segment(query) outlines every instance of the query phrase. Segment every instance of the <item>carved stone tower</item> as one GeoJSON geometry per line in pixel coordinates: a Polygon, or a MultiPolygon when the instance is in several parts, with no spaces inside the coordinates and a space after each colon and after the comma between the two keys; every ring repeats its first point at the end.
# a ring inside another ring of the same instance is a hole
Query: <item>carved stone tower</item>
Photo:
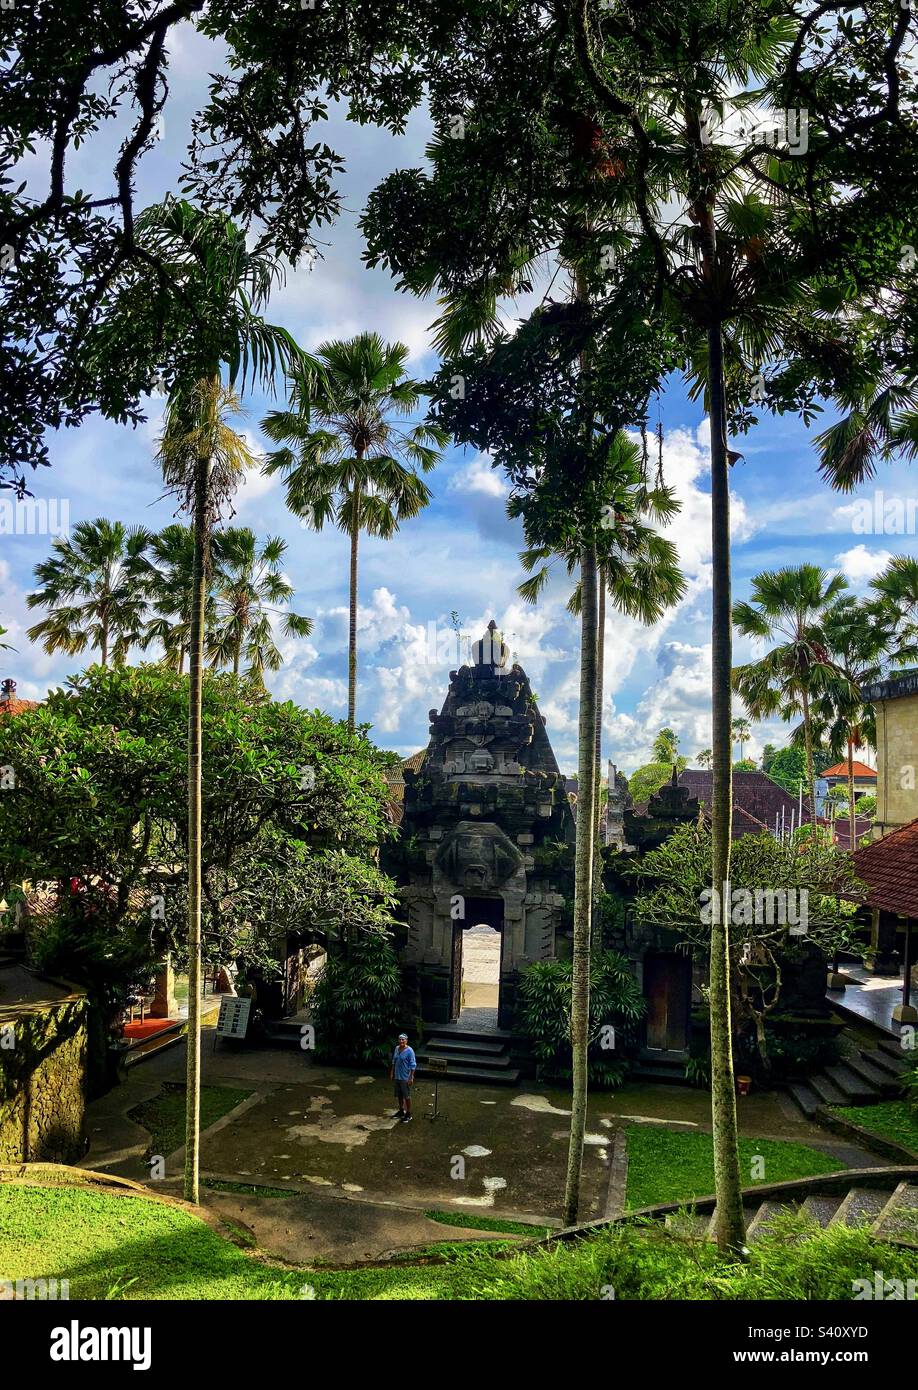
{"type": "Polygon", "coordinates": [[[410,929],[402,963],[417,985],[423,1020],[434,1025],[456,1019],[460,1013],[463,930],[483,922],[501,931],[498,1026],[512,1028],[519,969],[535,961],[569,953],[569,943],[559,941],[563,902],[538,851],[549,842],[572,842],[575,826],[562,779],[525,671],[510,662],[510,654],[492,620],[484,637],[473,646],[473,663],[451,673],[449,690],[442,711],[431,710],[430,741],[419,773],[406,770],[402,844],[407,851],[401,893],[410,929]]]}

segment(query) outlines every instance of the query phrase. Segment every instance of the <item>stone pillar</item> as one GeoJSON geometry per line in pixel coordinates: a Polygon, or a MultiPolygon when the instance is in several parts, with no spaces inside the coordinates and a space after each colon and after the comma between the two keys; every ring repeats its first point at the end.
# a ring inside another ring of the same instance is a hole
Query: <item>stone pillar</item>
{"type": "Polygon", "coordinates": [[[176,1018],[179,1013],[174,991],[175,979],[171,961],[171,955],[167,955],[157,968],[154,979],[154,997],[149,1010],[149,1016],[157,1018],[176,1018]]]}
{"type": "Polygon", "coordinates": [[[874,909],[872,915],[872,929],[871,946],[865,960],[865,968],[873,973],[883,976],[898,976],[900,967],[900,958],[896,946],[897,917],[888,911],[874,909]]]}
{"type": "Polygon", "coordinates": [[[911,1001],[911,977],[914,954],[914,923],[910,920],[906,920],[905,939],[902,1001],[893,1008],[892,1018],[894,1022],[902,1024],[913,1024],[918,1023],[918,1011],[911,1001]]]}

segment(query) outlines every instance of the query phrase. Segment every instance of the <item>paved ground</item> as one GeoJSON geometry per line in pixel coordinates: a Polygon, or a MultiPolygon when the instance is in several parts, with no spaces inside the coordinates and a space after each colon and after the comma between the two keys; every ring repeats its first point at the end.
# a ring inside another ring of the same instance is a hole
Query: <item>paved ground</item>
{"type": "MultiPolygon", "coordinates": [[[[456,1231],[428,1220],[422,1213],[430,1208],[556,1223],[564,1186],[569,1108],[565,1091],[528,1081],[517,1088],[440,1084],[441,1119],[428,1119],[433,1083],[417,1083],[414,1096],[415,1120],[408,1126],[394,1121],[390,1085],[384,1072],[318,1067],[299,1049],[238,1047],[221,1043],[214,1053],[209,1030],[202,1051],[205,1083],[251,1089],[252,1097],[202,1135],[202,1172],[215,1178],[287,1189],[292,1196],[257,1199],[244,1193],[207,1193],[207,1204],[253,1230],[259,1245],[287,1259],[341,1262],[377,1257],[392,1250],[449,1238],[481,1238],[475,1230],[456,1231]]],[[[654,1083],[632,1083],[616,1093],[591,1095],[583,1181],[583,1219],[601,1216],[613,1205],[612,1155],[616,1132],[628,1123],[655,1122],[701,1132],[710,1128],[709,1096],[703,1091],[654,1083]]],[[[182,1043],[130,1071],[128,1082],[89,1106],[88,1127],[92,1143],[83,1165],[142,1180],[150,1178],[144,1161],[147,1133],[127,1118],[126,1111],[157,1093],[163,1081],[184,1080],[185,1051],[182,1043]]],[[[744,1135],[797,1140],[833,1153],[841,1166],[875,1164],[877,1159],[813,1127],[779,1096],[756,1094],[740,1099],[740,1126],[744,1135]]],[[[182,1151],[166,1157],[165,1186],[174,1191],[181,1180],[182,1151]]]]}
{"type": "MultiPolygon", "coordinates": [[[[892,1012],[896,1005],[902,1002],[903,984],[901,970],[898,977],[880,976],[855,963],[845,962],[841,973],[846,981],[846,988],[842,990],[828,990],[826,997],[835,1008],[851,1013],[898,1038],[902,1026],[892,1020],[892,1012]]],[[[918,1004],[918,987],[913,986],[911,1003],[918,1004]]]]}

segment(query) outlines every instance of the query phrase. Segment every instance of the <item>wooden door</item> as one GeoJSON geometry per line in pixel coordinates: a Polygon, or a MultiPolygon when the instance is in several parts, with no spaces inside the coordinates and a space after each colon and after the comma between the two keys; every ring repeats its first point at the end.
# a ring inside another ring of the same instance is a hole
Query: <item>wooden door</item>
{"type": "Polygon", "coordinates": [[[691,964],[686,956],[674,953],[646,955],[644,962],[644,992],[647,1003],[646,1026],[646,1045],[648,1049],[680,1051],[688,1047],[691,987],[691,964]]]}
{"type": "Polygon", "coordinates": [[[463,934],[464,928],[462,924],[456,921],[453,925],[452,956],[452,962],[450,988],[450,1005],[449,1018],[451,1022],[457,1020],[461,1011],[462,972],[463,962],[463,934]]]}

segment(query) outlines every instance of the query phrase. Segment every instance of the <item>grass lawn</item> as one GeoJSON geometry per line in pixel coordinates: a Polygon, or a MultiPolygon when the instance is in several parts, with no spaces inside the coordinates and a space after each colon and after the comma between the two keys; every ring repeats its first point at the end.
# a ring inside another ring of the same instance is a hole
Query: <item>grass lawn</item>
{"type": "MultiPolygon", "coordinates": [[[[629,1125],[627,1132],[628,1163],[627,1184],[627,1207],[632,1210],[657,1203],[685,1201],[712,1193],[714,1189],[713,1146],[710,1134],[681,1131],[652,1125],[629,1125]]],[[[838,1160],[822,1152],[794,1142],[759,1139],[739,1139],[740,1163],[744,1186],[788,1180],[835,1171],[841,1166],[838,1160]]]]}
{"type": "MultiPolygon", "coordinates": [[[[128,1117],[148,1130],[151,1136],[146,1155],[158,1154],[168,1156],[184,1144],[186,1088],[183,1084],[166,1082],[158,1096],[140,1104],[128,1112],[128,1117]]],[[[221,1086],[202,1086],[201,1091],[201,1112],[200,1127],[202,1132],[250,1096],[253,1091],[221,1086]]]]}
{"type": "Polygon", "coordinates": [[[877,1243],[864,1228],[834,1227],[823,1232],[796,1218],[787,1219],[783,1231],[756,1241],[746,1265],[722,1261],[712,1243],[679,1241],[659,1228],[619,1225],[590,1239],[496,1259],[485,1250],[458,1248],[445,1264],[401,1265],[343,1271],[271,1267],[252,1257],[191,1214],[167,1204],[73,1187],[52,1188],[7,1184],[0,1199],[0,1275],[6,1279],[46,1278],[69,1279],[71,1299],[287,1300],[291,1299],[412,1300],[595,1300],[609,1297],[610,1288],[618,1299],[851,1299],[854,1278],[873,1278],[873,1270],[882,1268],[886,1278],[918,1278],[918,1251],[877,1243]]]}
{"type": "Polygon", "coordinates": [[[501,1218],[480,1216],[472,1213],[432,1209],[423,1213],[427,1218],[444,1225],[492,1232],[507,1233],[528,1236],[533,1239],[549,1235],[552,1228],[547,1226],[540,1226],[501,1218]]]}
{"type": "Polygon", "coordinates": [[[866,1106],[843,1106],[831,1107],[833,1112],[842,1118],[857,1124],[882,1138],[901,1144],[918,1155],[918,1108],[903,1101],[891,1100],[866,1106]]]}

